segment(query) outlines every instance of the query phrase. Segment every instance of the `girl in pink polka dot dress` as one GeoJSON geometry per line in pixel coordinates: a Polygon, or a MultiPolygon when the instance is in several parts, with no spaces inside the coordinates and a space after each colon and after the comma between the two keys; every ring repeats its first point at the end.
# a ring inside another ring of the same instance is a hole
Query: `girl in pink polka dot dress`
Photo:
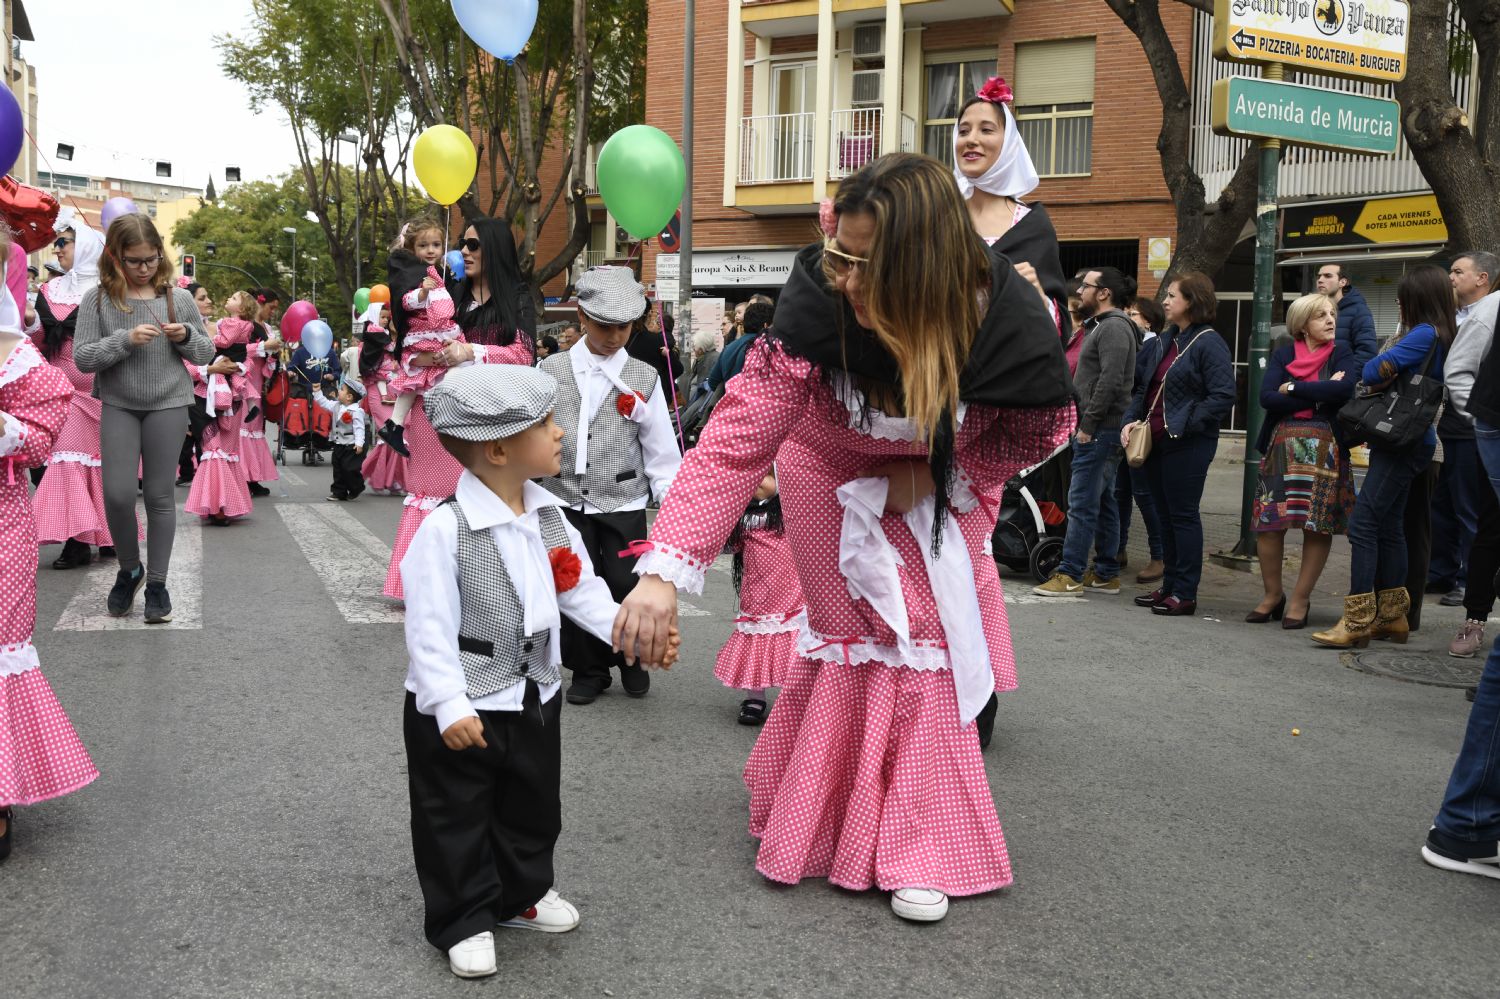
{"type": "Polygon", "coordinates": [[[733,634],[717,654],[715,676],[724,686],[746,692],[737,720],[744,725],[762,725],[767,714],[766,688],[781,686],[787,671],[797,657],[797,639],[805,620],[805,605],[785,531],[774,471],[766,475],[756,493],[756,498],[742,517],[729,542],[734,557],[734,576],[739,599],[733,634]]]}
{"type": "Polygon", "coordinates": [[[47,364],[32,343],[22,337],[19,311],[8,289],[0,291],[0,861],[11,852],[14,805],[28,805],[66,794],[93,781],[98,773],[41,671],[33,637],[36,606],[37,541],[25,470],[44,464],[67,417],[74,386],[63,372],[47,364]]]}
{"type": "Polygon", "coordinates": [[[1003,256],[986,254],[947,169],[925,156],[882,156],[840,184],[831,238],[799,252],[768,337],[753,346],[667,496],[636,569],[642,580],[623,603],[615,631],[626,655],[661,656],[676,607],[675,586],[699,593],[705,574],[774,457],[788,542],[808,608],[795,661],[744,770],[759,872],[780,883],[821,876],[844,888],[889,890],[895,914],[917,922],[942,919],[952,897],[988,892],[1012,883],[1011,867],[973,722],[993,692],[1015,687],[1015,664],[998,575],[987,547],[1004,481],[1065,445],[1074,426],[1070,384],[1059,340],[1041,301],[1003,256]]]}

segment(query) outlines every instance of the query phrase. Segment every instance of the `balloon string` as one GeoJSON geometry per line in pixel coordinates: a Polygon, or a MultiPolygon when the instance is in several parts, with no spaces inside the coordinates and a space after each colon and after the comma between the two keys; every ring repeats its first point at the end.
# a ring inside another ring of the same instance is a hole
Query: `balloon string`
{"type": "MultiPolygon", "coordinates": [[[[655,301],[663,349],[668,360],[668,371],[669,377],[673,372],[675,359],[668,337],[665,321],[664,305],[658,293],[655,301]]],[[[675,376],[668,379],[672,402],[674,421],[680,446],[683,452],[687,451],[675,376]]],[[[638,242],[632,256],[640,254],[643,262],[644,248],[649,239],[638,242]]]]}

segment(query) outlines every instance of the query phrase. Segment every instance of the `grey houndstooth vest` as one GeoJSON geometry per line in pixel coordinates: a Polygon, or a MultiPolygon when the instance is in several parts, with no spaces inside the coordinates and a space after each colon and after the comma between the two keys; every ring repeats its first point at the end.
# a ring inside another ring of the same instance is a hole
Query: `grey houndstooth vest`
{"type": "MultiPolygon", "coordinates": [[[[456,498],[448,500],[458,523],[457,551],[461,612],[459,657],[465,676],[467,697],[474,699],[485,697],[529,678],[540,685],[560,682],[560,668],[552,663],[549,653],[550,629],[531,635],[525,635],[523,609],[513,583],[489,529],[473,530],[456,498]]],[[[538,510],[543,541],[548,549],[571,546],[560,510],[551,506],[538,510]]]]}
{"type": "MultiPolygon", "coordinates": [[[[616,402],[618,390],[613,388],[588,422],[588,447],[586,471],[582,476],[573,473],[581,423],[581,398],[568,353],[559,353],[544,360],[539,367],[557,380],[558,388],[554,404],[554,420],[568,432],[562,443],[561,475],[542,480],[543,486],[570,506],[577,507],[587,502],[606,513],[650,493],[640,442],[640,425],[619,414],[616,402]]],[[[648,400],[659,386],[659,377],[656,369],[634,358],[628,358],[621,372],[621,381],[648,400]]]]}

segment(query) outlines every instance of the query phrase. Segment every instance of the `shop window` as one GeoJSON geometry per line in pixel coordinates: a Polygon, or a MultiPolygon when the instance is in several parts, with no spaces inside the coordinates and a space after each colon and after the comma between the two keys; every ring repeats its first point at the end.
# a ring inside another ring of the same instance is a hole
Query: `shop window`
{"type": "Polygon", "coordinates": [[[1089,38],[1019,44],[1016,48],[1016,102],[1013,109],[1020,132],[1040,177],[1090,174],[1094,104],[1095,40],[1089,38]]]}
{"type": "Polygon", "coordinates": [[[995,72],[996,62],[992,54],[981,58],[928,64],[925,68],[924,92],[923,152],[951,167],[954,162],[954,133],[959,111],[965,101],[974,95],[995,72]]]}

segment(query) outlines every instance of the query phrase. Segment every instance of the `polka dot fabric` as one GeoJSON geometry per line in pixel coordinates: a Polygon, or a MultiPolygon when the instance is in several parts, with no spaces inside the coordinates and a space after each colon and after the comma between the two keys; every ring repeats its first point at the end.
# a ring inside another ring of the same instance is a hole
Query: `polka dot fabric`
{"type": "MultiPolygon", "coordinates": [[[[362,464],[362,474],[369,489],[377,494],[406,492],[408,459],[376,437],[362,464]]],[[[392,414],[393,402],[382,400],[379,387],[385,384],[390,393],[389,381],[394,372],[394,364],[387,356],[376,373],[362,376],[362,381],[366,389],[365,406],[370,415],[372,426],[378,429],[392,414]]]]}
{"type": "MultiPolygon", "coordinates": [[[[92,545],[112,545],[104,513],[99,432],[101,403],[90,395],[94,376],[78,371],[72,356],[73,341],[68,339],[51,363],[67,376],[74,389],[66,422],[55,440],[47,462],[48,471],[33,498],[39,542],[43,544],[61,543],[73,539],[92,545]]],[[[61,308],[53,306],[54,314],[61,308]]]]}
{"type": "Polygon", "coordinates": [[[263,410],[264,402],[262,388],[271,359],[261,354],[261,343],[253,343],[247,351],[245,382],[247,409],[252,408],[256,410],[254,418],[246,417],[241,428],[240,456],[246,481],[263,483],[280,479],[270,444],[266,437],[266,419],[263,410]]]}
{"type": "Polygon", "coordinates": [[[35,578],[37,542],[24,469],[44,463],[66,419],[73,389],[66,375],[44,362],[29,340],[17,344],[0,368],[0,421],[17,420],[25,429],[18,448],[0,457],[0,805],[32,803],[64,794],[94,779],[98,774],[38,667],[32,639],[36,606],[35,578]]]}
{"type": "MultiPolygon", "coordinates": [[[[438,503],[452,496],[463,469],[442,447],[423,410],[423,400],[419,398],[410,413],[404,429],[404,440],[411,455],[407,464],[405,485],[408,495],[398,526],[383,592],[388,597],[402,599],[404,594],[399,568],[402,559],[423,520],[438,503]]],[[[506,346],[484,346],[474,348],[484,352],[485,364],[531,364],[534,355],[531,340],[519,331],[513,344],[506,346]]]]}
{"type": "Polygon", "coordinates": [[[738,612],[732,635],[718,653],[714,674],[722,684],[733,689],[750,690],[781,686],[785,673],[797,657],[796,644],[805,607],[792,556],[784,534],[766,529],[743,531],[743,574],[738,612]]]}
{"type": "MultiPolygon", "coordinates": [[[[825,877],[849,888],[927,887],[958,895],[988,891],[1011,882],[1010,866],[973,728],[960,726],[951,670],[926,663],[902,663],[892,651],[887,660],[812,662],[802,658],[792,669],[744,773],[752,795],[751,832],[762,839],[757,868],[770,879],[792,883],[803,877],[825,877]]],[[[731,381],[698,445],[688,453],[649,538],[684,554],[696,566],[707,566],[719,551],[764,470],[775,457],[789,545],[807,604],[808,632],[826,649],[897,645],[895,634],[867,603],[850,596],[836,559],[843,516],[836,488],[891,460],[926,457],[925,446],[890,431],[904,420],[868,421],[850,410],[810,362],[787,355],[771,341],[751,349],[743,373],[731,381]]],[[[1074,424],[1071,406],[1050,410],[997,410],[970,405],[955,439],[955,462],[979,502],[963,513],[950,510],[969,546],[997,691],[1015,687],[1015,666],[998,574],[986,551],[1004,481],[1065,444],[1074,424]]],[[[881,525],[904,564],[898,572],[915,642],[941,647],[944,636],[919,545],[899,515],[887,515],[881,525]]],[[[637,571],[652,571],[648,554],[637,571]]]]}
{"type": "Polygon", "coordinates": [[[207,424],[203,432],[203,453],[196,470],[184,507],[185,512],[203,517],[219,514],[233,518],[247,517],[252,511],[253,505],[240,453],[242,439],[241,432],[246,403],[240,402],[232,412],[221,414],[207,424]]]}

